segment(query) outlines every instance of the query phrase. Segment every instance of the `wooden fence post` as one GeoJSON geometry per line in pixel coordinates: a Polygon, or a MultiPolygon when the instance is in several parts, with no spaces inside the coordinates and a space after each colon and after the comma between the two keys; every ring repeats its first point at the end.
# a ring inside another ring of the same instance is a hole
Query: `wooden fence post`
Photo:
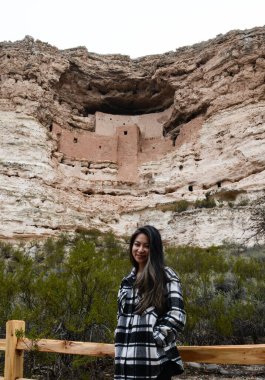
{"type": "Polygon", "coordinates": [[[25,322],[17,320],[11,320],[6,323],[6,342],[5,361],[4,380],[14,380],[18,378],[23,378],[23,372],[24,350],[17,350],[16,347],[18,339],[16,335],[16,330],[25,332],[25,322]]]}

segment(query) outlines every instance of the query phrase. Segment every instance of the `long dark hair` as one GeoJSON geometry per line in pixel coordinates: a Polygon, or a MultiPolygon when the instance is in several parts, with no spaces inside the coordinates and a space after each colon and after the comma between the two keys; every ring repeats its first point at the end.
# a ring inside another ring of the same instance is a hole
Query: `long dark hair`
{"type": "Polygon", "coordinates": [[[164,258],[162,241],[160,233],[154,226],[147,225],[137,229],[130,238],[130,259],[137,271],[138,269],[138,264],[134,259],[132,252],[132,247],[137,236],[142,233],[148,237],[149,243],[149,248],[150,252],[145,266],[143,271],[136,281],[135,286],[138,289],[140,297],[140,301],[136,309],[137,313],[142,314],[148,307],[153,306],[155,307],[158,314],[162,314],[165,310],[166,306],[165,298],[166,276],[164,269],[164,258]]]}

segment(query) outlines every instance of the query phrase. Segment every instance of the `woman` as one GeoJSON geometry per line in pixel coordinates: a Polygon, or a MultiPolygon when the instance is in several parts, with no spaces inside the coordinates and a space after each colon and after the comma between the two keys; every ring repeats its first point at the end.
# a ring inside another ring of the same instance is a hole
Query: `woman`
{"type": "Polygon", "coordinates": [[[183,329],[186,320],[180,283],[178,277],[172,269],[164,266],[163,248],[160,233],[155,227],[147,225],[136,230],[130,241],[130,258],[134,267],[130,274],[122,280],[118,295],[118,322],[115,334],[115,380],[147,379],[170,380],[172,376],[183,372],[183,365],[176,346],[176,340],[179,332],[183,329]]]}

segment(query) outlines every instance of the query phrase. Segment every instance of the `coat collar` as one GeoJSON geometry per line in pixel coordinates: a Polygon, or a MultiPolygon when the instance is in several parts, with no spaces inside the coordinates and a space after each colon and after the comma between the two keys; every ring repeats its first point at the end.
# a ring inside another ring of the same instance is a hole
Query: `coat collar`
{"type": "Polygon", "coordinates": [[[127,285],[132,287],[136,279],[136,268],[134,267],[131,271],[129,275],[124,278],[122,282],[122,285],[127,285]]]}

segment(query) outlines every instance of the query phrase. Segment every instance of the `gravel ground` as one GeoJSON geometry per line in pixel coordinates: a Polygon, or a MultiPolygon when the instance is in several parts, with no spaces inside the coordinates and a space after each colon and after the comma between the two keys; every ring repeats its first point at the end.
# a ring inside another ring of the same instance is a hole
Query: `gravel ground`
{"type": "MultiPolygon", "coordinates": [[[[265,380],[265,365],[253,365],[251,366],[227,365],[205,364],[193,363],[185,363],[185,372],[181,375],[174,377],[174,380],[237,380],[265,380]]],[[[112,362],[110,361],[109,371],[104,370],[104,373],[102,373],[102,377],[97,376],[90,378],[97,380],[113,380],[113,371],[112,362]]]]}
{"type": "Polygon", "coordinates": [[[229,377],[221,375],[205,374],[195,374],[191,375],[187,375],[183,377],[184,376],[175,377],[174,380],[178,380],[182,379],[191,380],[229,380],[233,379],[234,380],[264,380],[265,378],[265,374],[257,376],[255,375],[235,376],[233,375],[229,377]]]}
{"type": "Polygon", "coordinates": [[[228,366],[220,365],[205,365],[194,363],[186,364],[186,365],[184,374],[174,378],[174,380],[179,380],[183,379],[188,380],[188,379],[195,380],[232,380],[265,380],[265,366],[261,365],[245,366],[226,365],[228,366]]]}

